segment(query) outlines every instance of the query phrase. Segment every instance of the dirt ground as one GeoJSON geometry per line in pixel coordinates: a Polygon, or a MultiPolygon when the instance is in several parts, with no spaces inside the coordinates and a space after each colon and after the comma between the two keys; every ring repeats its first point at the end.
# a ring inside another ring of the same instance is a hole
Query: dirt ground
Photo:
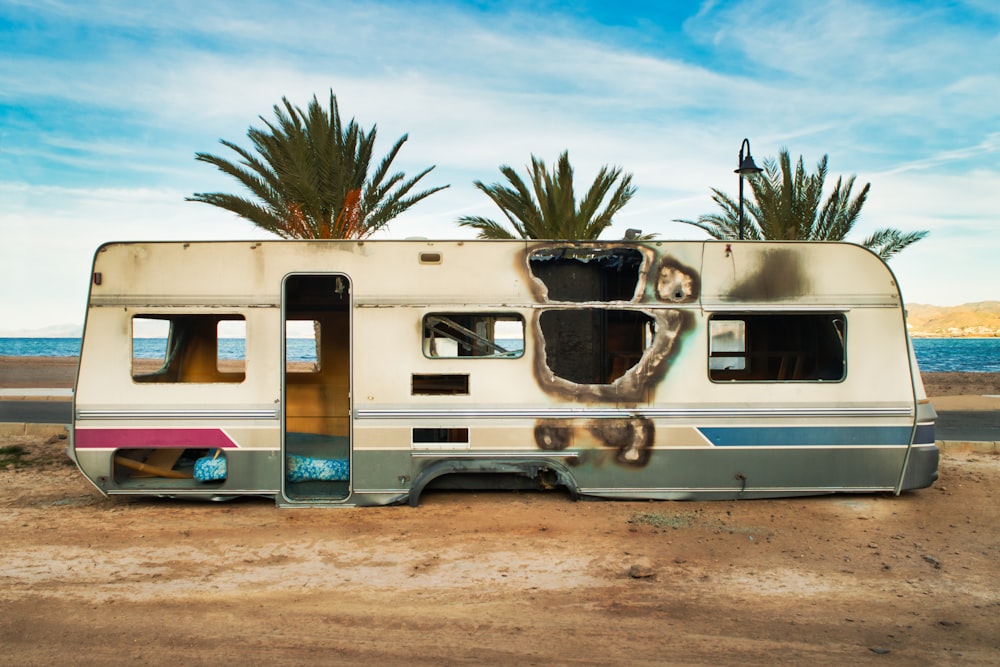
{"type": "Polygon", "coordinates": [[[428,493],[420,506],[330,510],[278,509],[269,501],[252,499],[221,504],[101,497],[63,457],[65,440],[19,437],[0,442],[0,559],[0,665],[101,664],[300,664],[457,665],[461,664],[796,665],[810,664],[983,665],[1000,663],[1000,532],[996,490],[1000,484],[1000,456],[948,453],[941,461],[941,478],[932,488],[899,496],[875,495],[732,502],[574,502],[559,493],[428,493]]]}
{"type": "MultiPolygon", "coordinates": [[[[103,664],[309,664],[442,665],[484,664],[691,665],[991,665],[1000,663],[1000,509],[1000,456],[949,451],[942,457],[939,481],[929,489],[902,495],[835,496],[785,500],[706,502],[573,502],[560,493],[426,493],[417,508],[277,509],[270,500],[249,499],[217,504],[152,499],[104,498],[68,463],[59,437],[0,437],[0,665],[103,664]]],[[[0,363],[0,386],[64,386],[72,365],[37,363],[31,373],[0,363]]],[[[925,379],[931,396],[1000,393],[996,377],[939,376],[925,379]]]]}

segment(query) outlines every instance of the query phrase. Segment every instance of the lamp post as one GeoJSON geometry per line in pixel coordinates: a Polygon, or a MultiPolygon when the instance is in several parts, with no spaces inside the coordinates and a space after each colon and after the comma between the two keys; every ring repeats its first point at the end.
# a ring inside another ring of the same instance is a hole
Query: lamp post
{"type": "Polygon", "coordinates": [[[761,173],[762,169],[756,166],[751,155],[749,141],[746,137],[741,144],[738,159],[738,167],[735,171],[739,176],[739,240],[744,240],[744,194],[743,190],[744,186],[744,176],[761,173]],[[746,154],[744,158],[744,146],[746,150],[746,154]]]}

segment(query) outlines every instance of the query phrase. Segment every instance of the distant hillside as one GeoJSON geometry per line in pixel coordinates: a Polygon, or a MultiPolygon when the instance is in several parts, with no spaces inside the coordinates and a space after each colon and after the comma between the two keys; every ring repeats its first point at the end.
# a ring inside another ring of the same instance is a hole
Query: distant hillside
{"type": "Polygon", "coordinates": [[[907,320],[911,334],[916,337],[1000,337],[1000,301],[986,301],[947,307],[919,304],[907,304],[907,320]]]}

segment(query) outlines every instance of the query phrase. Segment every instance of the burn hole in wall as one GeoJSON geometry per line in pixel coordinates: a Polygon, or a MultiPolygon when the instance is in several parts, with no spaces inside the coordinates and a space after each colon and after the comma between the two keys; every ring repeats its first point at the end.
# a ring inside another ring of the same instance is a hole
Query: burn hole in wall
{"type": "Polygon", "coordinates": [[[642,312],[627,310],[587,309],[547,310],[540,315],[540,324],[545,343],[546,364],[554,375],[577,384],[611,384],[638,363],[645,350],[651,343],[655,330],[653,318],[642,312]]]}
{"type": "Polygon", "coordinates": [[[546,286],[549,300],[576,302],[603,301],[629,301],[634,299],[643,260],[643,254],[634,248],[618,248],[598,249],[564,247],[534,250],[529,257],[529,266],[532,274],[546,286]]]}

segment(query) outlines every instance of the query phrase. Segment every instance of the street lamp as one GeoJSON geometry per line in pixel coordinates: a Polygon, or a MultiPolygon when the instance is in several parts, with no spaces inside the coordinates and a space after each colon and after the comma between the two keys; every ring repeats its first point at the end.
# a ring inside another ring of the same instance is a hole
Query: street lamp
{"type": "Polygon", "coordinates": [[[739,176],[739,240],[744,240],[744,196],[743,192],[745,176],[761,173],[762,169],[756,166],[750,153],[750,147],[749,140],[745,138],[741,145],[738,158],[738,167],[735,171],[739,176]],[[744,146],[746,149],[746,155],[744,158],[744,146]]]}

